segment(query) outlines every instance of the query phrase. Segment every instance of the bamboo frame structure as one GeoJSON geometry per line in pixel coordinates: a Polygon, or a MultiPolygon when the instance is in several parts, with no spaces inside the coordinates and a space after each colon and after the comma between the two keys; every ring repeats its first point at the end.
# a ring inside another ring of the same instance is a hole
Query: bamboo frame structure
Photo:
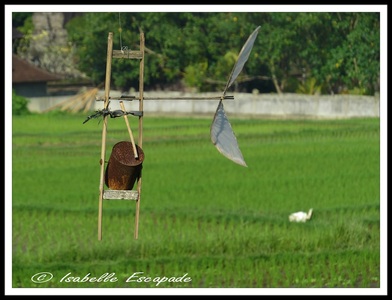
{"type": "MultiPolygon", "coordinates": [[[[101,151],[100,168],[99,198],[98,211],[98,240],[102,240],[103,200],[132,200],[136,201],[135,223],[134,238],[138,239],[140,201],[141,191],[141,172],[137,182],[137,190],[105,190],[105,168],[106,146],[107,127],[108,121],[108,115],[105,115],[103,122],[101,151]]],[[[144,64],[144,35],[142,31],[140,34],[140,51],[128,51],[131,53],[125,56],[124,56],[122,51],[117,50],[113,51],[113,33],[109,31],[108,38],[105,84],[104,109],[108,109],[110,97],[111,66],[112,62],[112,58],[140,59],[139,71],[139,106],[138,135],[138,141],[139,147],[142,147],[143,107],[143,96],[144,86],[143,82],[144,64]]],[[[136,148],[134,141],[132,132],[126,115],[124,115],[125,120],[131,140],[134,152],[136,148]]],[[[120,101],[121,109],[125,111],[122,101],[120,101]]],[[[128,99],[122,98],[116,99],[117,100],[128,99]]],[[[136,153],[134,157],[138,157],[136,153]]]]}

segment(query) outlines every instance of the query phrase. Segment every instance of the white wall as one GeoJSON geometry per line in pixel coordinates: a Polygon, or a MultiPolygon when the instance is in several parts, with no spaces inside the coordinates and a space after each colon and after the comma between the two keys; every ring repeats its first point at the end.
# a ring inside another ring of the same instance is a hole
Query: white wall
{"type": "MultiPolygon", "coordinates": [[[[224,99],[224,105],[226,113],[232,115],[245,115],[257,117],[276,117],[289,118],[293,117],[312,118],[340,118],[363,117],[380,117],[380,99],[378,95],[374,96],[342,95],[319,95],[285,94],[281,95],[275,94],[255,94],[235,93],[227,95],[234,95],[234,100],[224,99]]],[[[169,115],[188,114],[198,115],[207,114],[214,114],[219,101],[220,93],[196,93],[166,92],[145,92],[144,111],[144,115],[153,114],[169,115]],[[217,97],[217,100],[175,100],[170,98],[183,98],[217,97]],[[169,98],[168,100],[148,100],[148,98],[169,98]]],[[[72,96],[63,97],[30,98],[29,109],[36,112],[41,112],[61,102],[67,101],[67,99],[73,99],[72,96]]],[[[132,101],[123,101],[127,110],[138,110],[138,100],[132,101]]],[[[103,101],[96,101],[91,107],[91,111],[103,108],[103,101]]],[[[111,99],[110,110],[120,109],[119,102],[111,99]]],[[[120,92],[114,91],[110,93],[111,98],[120,96],[120,92]]],[[[103,97],[105,91],[100,91],[97,95],[103,97]]]]}

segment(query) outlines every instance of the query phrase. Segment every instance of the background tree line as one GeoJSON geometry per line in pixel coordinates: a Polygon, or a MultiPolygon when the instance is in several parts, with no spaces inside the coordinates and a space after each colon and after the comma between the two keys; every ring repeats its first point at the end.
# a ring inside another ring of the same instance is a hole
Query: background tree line
{"type": "MultiPolygon", "coordinates": [[[[96,85],[105,81],[107,41],[108,32],[113,32],[114,48],[119,50],[124,46],[131,50],[139,50],[139,32],[144,32],[146,50],[144,84],[146,89],[176,89],[192,88],[198,91],[221,91],[225,84],[243,44],[257,26],[261,26],[250,57],[234,88],[238,91],[249,92],[256,89],[263,93],[268,92],[285,93],[292,92],[312,94],[318,93],[325,94],[347,93],[372,95],[379,91],[380,59],[380,14],[376,12],[256,12],[204,13],[188,12],[119,13],[111,12],[106,13],[96,12],[78,14],[65,24],[68,36],[68,43],[60,48],[48,48],[47,51],[56,51],[57,55],[53,56],[58,60],[71,56],[75,69],[83,73],[96,85]]],[[[139,69],[134,60],[116,59],[112,61],[112,87],[126,91],[138,87],[139,69]]],[[[30,15],[25,13],[13,13],[13,22],[25,34],[24,41],[20,45],[20,53],[27,53],[32,39],[37,35],[30,15]]],[[[67,76],[71,78],[77,73],[70,71],[67,76]]]]}

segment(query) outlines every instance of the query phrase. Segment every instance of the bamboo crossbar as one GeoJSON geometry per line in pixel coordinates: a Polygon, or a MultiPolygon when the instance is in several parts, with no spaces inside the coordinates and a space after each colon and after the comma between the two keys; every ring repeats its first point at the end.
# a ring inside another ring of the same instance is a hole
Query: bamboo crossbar
{"type": "MultiPolygon", "coordinates": [[[[212,96],[210,97],[143,97],[143,100],[218,100],[222,99],[222,97],[216,96],[212,96]]],[[[126,97],[123,96],[119,97],[109,97],[110,100],[123,100],[127,101],[140,100],[134,96],[128,96],[126,97]]],[[[226,100],[234,100],[234,96],[224,96],[223,99],[226,100]]],[[[104,101],[104,98],[97,98],[96,101],[104,101]]]]}

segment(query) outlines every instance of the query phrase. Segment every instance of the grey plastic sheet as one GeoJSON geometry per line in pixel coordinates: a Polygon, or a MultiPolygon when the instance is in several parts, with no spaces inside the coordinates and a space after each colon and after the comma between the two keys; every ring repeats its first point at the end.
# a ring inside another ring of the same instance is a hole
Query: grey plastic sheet
{"type": "Polygon", "coordinates": [[[216,111],[211,128],[211,139],[213,143],[220,153],[234,162],[240,165],[247,167],[247,165],[240,150],[238,145],[237,140],[225,112],[222,100],[220,100],[219,104],[216,111]]]}
{"type": "Polygon", "coordinates": [[[239,148],[237,140],[230,123],[224,110],[223,101],[227,90],[233,83],[241,72],[245,64],[248,59],[252,49],[260,27],[259,25],[253,32],[245,43],[240,52],[229,78],[221,99],[219,103],[210,129],[211,139],[213,143],[220,153],[237,164],[247,167],[247,165],[239,148]]]}
{"type": "Polygon", "coordinates": [[[241,72],[245,64],[248,59],[252,49],[260,27],[259,25],[248,38],[244,45],[243,46],[240,52],[237,60],[233,68],[229,78],[226,86],[224,90],[223,94],[224,96],[227,90],[233,83],[241,72]]]}

